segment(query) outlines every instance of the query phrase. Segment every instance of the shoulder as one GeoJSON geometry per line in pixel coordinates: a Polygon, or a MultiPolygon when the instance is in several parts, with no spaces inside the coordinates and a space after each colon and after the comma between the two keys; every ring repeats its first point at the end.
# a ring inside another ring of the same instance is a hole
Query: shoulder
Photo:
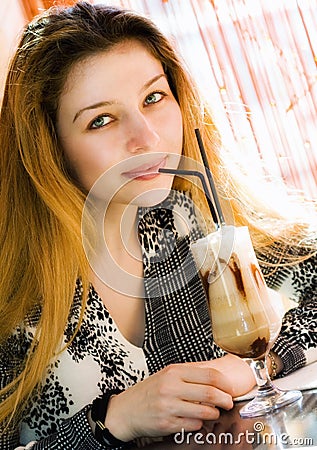
{"type": "Polygon", "coordinates": [[[203,218],[193,201],[189,193],[184,191],[172,190],[168,196],[163,202],[148,208],[139,208],[139,224],[153,225],[152,227],[169,229],[175,233],[177,233],[181,236],[185,235],[189,235],[195,232],[202,236],[203,222],[203,218]]]}
{"type": "Polygon", "coordinates": [[[11,382],[18,372],[19,373],[22,369],[26,356],[30,350],[34,336],[32,332],[23,326],[18,326],[12,333],[2,344],[0,347],[0,389],[5,387],[9,383],[11,382]]]}
{"type": "Polygon", "coordinates": [[[264,258],[260,255],[260,265],[268,285],[274,289],[281,291],[285,295],[295,300],[304,300],[310,298],[317,293],[317,238],[299,246],[290,246],[286,251],[282,252],[278,246],[273,246],[267,251],[264,258]]]}
{"type": "Polygon", "coordinates": [[[188,235],[191,240],[197,239],[206,233],[203,216],[200,211],[194,203],[189,193],[185,191],[179,191],[173,190],[168,200],[173,206],[173,214],[176,228],[180,236],[188,235]]]}
{"type": "Polygon", "coordinates": [[[193,201],[188,193],[175,190],[172,190],[167,198],[162,202],[156,205],[145,208],[139,208],[138,217],[138,232],[142,248],[147,257],[155,257],[163,251],[174,246],[177,239],[186,236],[192,241],[204,236],[203,220],[196,208],[193,201]]]}

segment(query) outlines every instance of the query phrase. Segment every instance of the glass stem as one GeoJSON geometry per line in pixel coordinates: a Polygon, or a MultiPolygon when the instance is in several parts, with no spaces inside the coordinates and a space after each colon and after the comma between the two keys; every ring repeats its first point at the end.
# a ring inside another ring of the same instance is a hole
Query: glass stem
{"type": "Polygon", "coordinates": [[[275,393],[276,389],[271,380],[268,371],[265,358],[257,360],[247,360],[255,376],[258,387],[258,396],[265,396],[275,393]]]}

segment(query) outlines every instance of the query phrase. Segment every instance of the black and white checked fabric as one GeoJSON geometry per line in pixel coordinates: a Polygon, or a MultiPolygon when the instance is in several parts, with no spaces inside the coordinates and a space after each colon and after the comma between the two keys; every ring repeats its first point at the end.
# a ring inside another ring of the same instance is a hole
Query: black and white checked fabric
{"type": "Polygon", "coordinates": [[[198,361],[212,359],[225,354],[213,341],[211,325],[206,295],[193,257],[190,248],[190,242],[202,236],[198,223],[195,219],[195,211],[192,201],[183,193],[172,191],[171,195],[161,204],[153,207],[140,210],[138,228],[140,240],[143,250],[146,322],[144,346],[143,348],[150,374],[160,370],[170,364],[175,363],[198,361]],[[175,205],[181,206],[177,211],[187,223],[189,227],[189,234],[181,235],[175,224],[175,205]]]}
{"type": "Polygon", "coordinates": [[[220,355],[222,351],[213,344],[211,325],[205,293],[192,256],[190,251],[188,237],[177,238],[174,247],[169,249],[167,258],[153,263],[145,278],[146,301],[147,335],[145,340],[146,344],[144,351],[150,373],[153,373],[172,363],[179,363],[189,361],[207,360],[220,355]]]}

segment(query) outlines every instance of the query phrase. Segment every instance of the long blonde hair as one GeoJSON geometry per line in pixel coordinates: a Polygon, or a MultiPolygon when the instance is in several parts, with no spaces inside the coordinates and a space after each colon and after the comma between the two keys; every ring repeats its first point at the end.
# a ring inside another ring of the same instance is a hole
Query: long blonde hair
{"type": "MultiPolygon", "coordinates": [[[[228,175],[221,157],[219,136],[208,112],[202,113],[202,106],[194,86],[168,41],[150,21],[135,13],[114,8],[80,2],[68,8],[53,7],[37,18],[26,27],[19,46],[9,68],[0,118],[0,184],[1,188],[0,205],[0,344],[4,344],[14,329],[23,323],[27,315],[39,307],[40,312],[32,347],[12,382],[1,391],[0,424],[23,408],[31,393],[40,381],[47,366],[60,345],[72,304],[76,279],[80,276],[84,287],[82,311],[84,310],[88,285],[88,265],[83,248],[81,234],[81,223],[85,194],[76,183],[59,144],[55,126],[59,98],[71,67],[77,62],[88,56],[108,49],[125,39],[136,39],[143,43],[153,55],[161,61],[172,90],[181,108],[184,119],[184,155],[201,161],[193,129],[200,128],[210,160],[210,165],[224,205],[229,204],[237,224],[249,225],[257,248],[264,248],[275,240],[285,242],[291,237],[297,245],[305,236],[305,227],[283,221],[283,217],[274,217],[283,233],[269,233],[263,217],[256,213],[257,207],[250,202],[241,185],[228,175]]],[[[190,191],[194,200],[209,214],[204,196],[200,189],[181,179],[175,179],[175,188],[190,191]]]]}

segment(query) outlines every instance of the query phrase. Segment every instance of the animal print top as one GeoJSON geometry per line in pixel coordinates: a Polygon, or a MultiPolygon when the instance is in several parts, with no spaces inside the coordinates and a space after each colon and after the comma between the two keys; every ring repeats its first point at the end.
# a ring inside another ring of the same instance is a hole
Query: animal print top
{"type": "MultiPolygon", "coordinates": [[[[138,227],[144,258],[145,308],[146,323],[144,341],[142,348],[134,346],[124,338],[96,291],[91,285],[84,318],[79,331],[67,348],[52,361],[42,381],[40,389],[36,391],[19,427],[1,433],[0,446],[1,450],[12,450],[31,441],[38,441],[22,448],[68,450],[101,450],[105,448],[95,440],[87,418],[87,413],[94,398],[108,389],[116,388],[125,389],[170,363],[210,359],[222,356],[223,352],[213,341],[204,289],[189,248],[190,242],[202,236],[204,232],[198,222],[191,201],[183,194],[173,191],[170,197],[160,206],[140,210],[138,227]]],[[[317,358],[317,338],[316,255],[304,262],[292,267],[280,269],[272,276],[267,276],[267,282],[270,287],[283,291],[298,302],[298,306],[285,315],[281,332],[273,348],[283,359],[284,365],[282,376],[317,358]]],[[[38,318],[38,311],[25,319],[25,323],[16,329],[6,344],[0,350],[0,382],[2,387],[9,383],[14,370],[21,363],[30,346],[38,318]]],[[[73,305],[61,346],[69,343],[78,322],[82,287],[79,279],[76,285],[73,305]]]]}

